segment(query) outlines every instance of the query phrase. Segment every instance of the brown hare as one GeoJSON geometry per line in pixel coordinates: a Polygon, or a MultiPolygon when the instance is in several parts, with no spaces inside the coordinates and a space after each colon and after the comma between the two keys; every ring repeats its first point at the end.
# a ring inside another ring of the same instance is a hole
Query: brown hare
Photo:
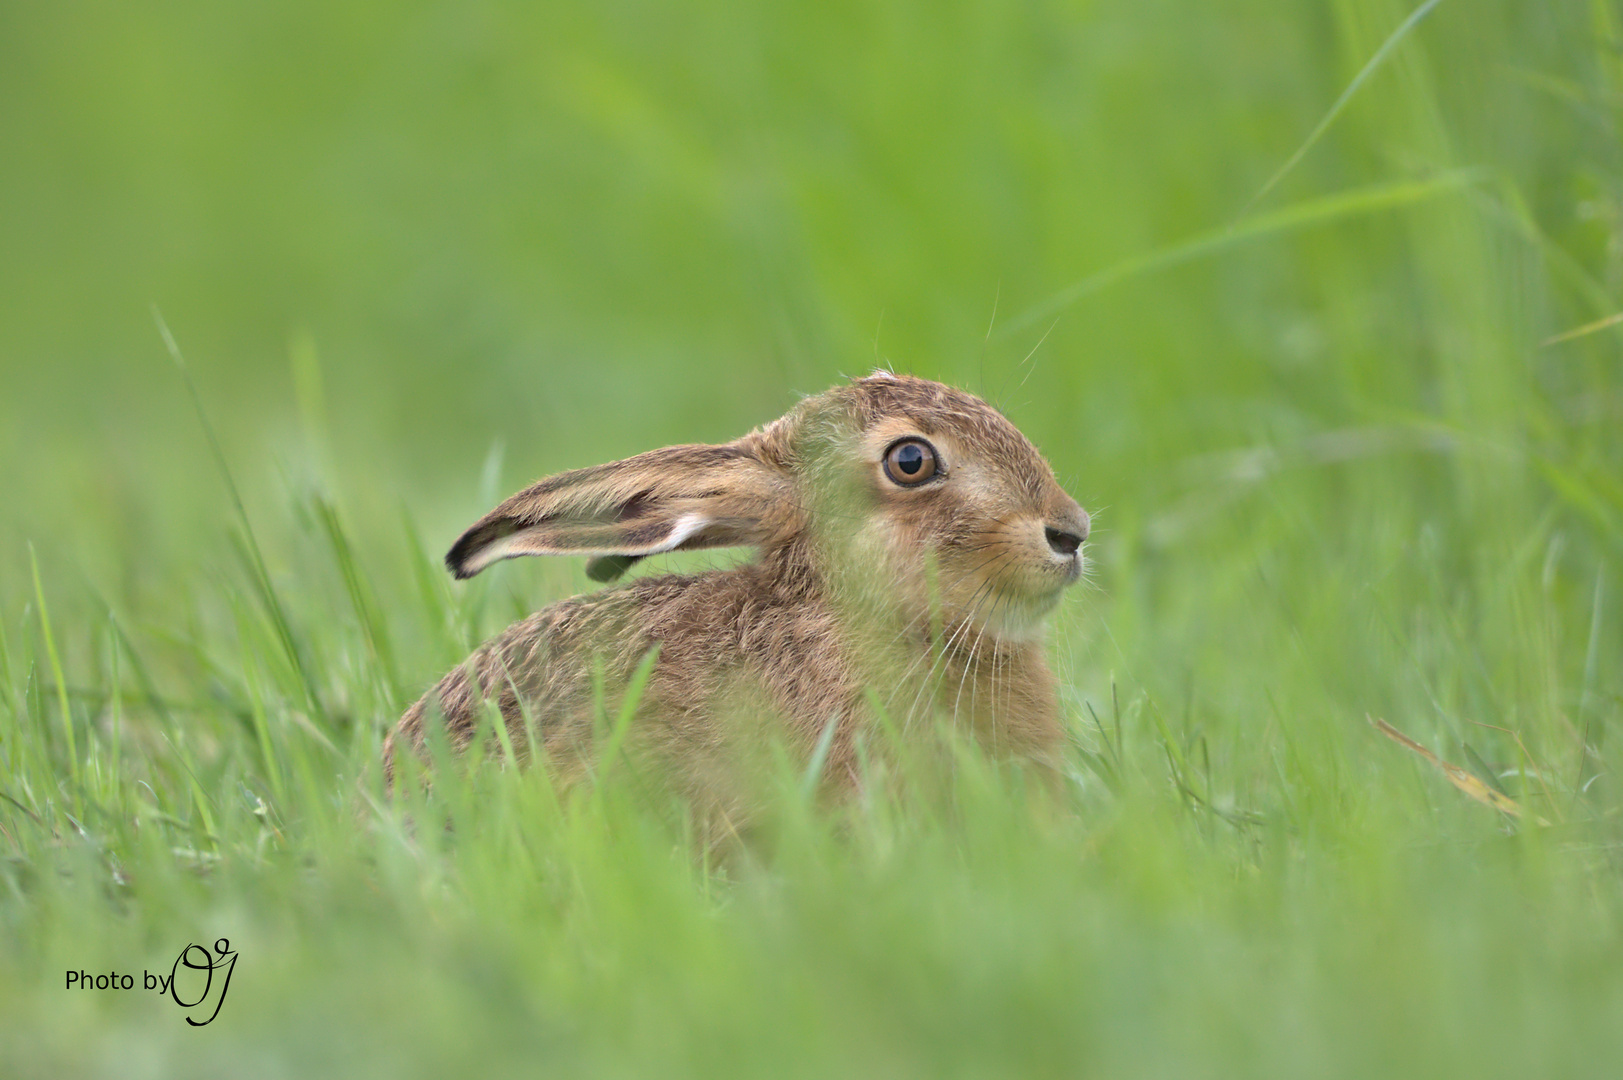
{"type": "Polygon", "coordinates": [[[498,560],[525,555],[586,555],[591,578],[610,581],[641,557],[662,552],[743,545],[759,549],[756,561],[732,569],[653,577],[553,604],[498,634],[408,709],[384,744],[385,770],[391,781],[402,743],[423,754],[426,724],[444,723],[448,745],[460,751],[480,732],[487,699],[497,704],[517,755],[528,757],[534,732],[550,767],[565,777],[590,767],[602,687],[624,688],[642,659],[658,649],[624,745],[686,795],[726,806],[737,765],[776,739],[806,760],[823,741],[825,783],[848,786],[856,779],[857,743],[881,707],[898,731],[938,715],[950,715],[994,754],[1057,766],[1064,733],[1041,639],[1044,618],[1081,573],[1090,517],[1060,486],[1039,452],[1007,419],[977,397],[932,381],[880,372],[804,400],[783,417],[725,445],[679,445],[543,479],[497,506],[456,540],[445,561],[457,578],[469,578],[498,560]]]}

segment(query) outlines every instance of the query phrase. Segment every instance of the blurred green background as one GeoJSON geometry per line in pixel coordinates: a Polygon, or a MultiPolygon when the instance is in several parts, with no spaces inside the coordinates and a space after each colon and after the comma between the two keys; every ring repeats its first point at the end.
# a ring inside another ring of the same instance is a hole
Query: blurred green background
{"type": "Polygon", "coordinates": [[[318,356],[332,466],[358,497],[407,502],[439,541],[476,507],[474,478],[494,441],[507,447],[502,490],[543,472],[673,440],[725,439],[839,378],[884,363],[964,384],[1006,404],[1109,527],[1165,506],[1169,470],[1194,455],[1418,413],[1515,437],[1523,388],[1570,408],[1600,358],[1582,348],[1536,353],[1538,340],[1595,316],[1581,290],[1552,288],[1545,256],[1481,204],[1530,220],[1614,296],[1617,157],[1605,4],[1441,5],[1259,209],[1471,165],[1485,170],[1478,192],[1239,246],[1176,272],[1128,281],[1066,309],[1026,369],[1019,366],[1050,322],[1004,337],[994,331],[1079,278],[1234,221],[1405,14],[1405,4],[567,5],[6,5],[0,59],[3,351],[8,540],[70,541],[82,556],[183,566],[207,540],[218,491],[149,312],[155,304],[172,326],[250,490],[274,485],[275,465],[304,453],[290,355],[304,344],[318,356]]]}
{"type": "Polygon", "coordinates": [[[0,715],[1,1029],[17,1071],[199,1073],[251,1056],[264,1076],[338,1063],[351,1074],[461,1062],[565,1072],[1178,1075],[1606,1072],[1623,1057],[1623,937],[1616,786],[1623,620],[1623,323],[1623,76],[1623,10],[1612,0],[1450,0],[1418,7],[1393,0],[709,3],[28,3],[0,1],[0,715]],[[840,379],[881,365],[967,386],[1005,409],[1094,516],[1093,577],[1059,616],[1053,651],[1079,744],[1075,814],[1037,828],[987,795],[967,836],[933,819],[814,838],[718,883],[617,817],[522,818],[534,792],[503,780],[500,821],[436,845],[391,847],[373,764],[385,725],[471,644],[522,612],[588,586],[574,562],[508,564],[453,590],[433,563],[464,525],[530,478],[675,442],[728,440],[840,379]],[[62,1005],[61,967],[152,961],[223,924],[254,951],[205,1055],[171,1013],[124,1001],[62,1005]],[[1383,716],[1552,823],[1519,831],[1367,727],[1383,716]],[[171,328],[253,526],[244,530],[153,311],[171,328]]]}

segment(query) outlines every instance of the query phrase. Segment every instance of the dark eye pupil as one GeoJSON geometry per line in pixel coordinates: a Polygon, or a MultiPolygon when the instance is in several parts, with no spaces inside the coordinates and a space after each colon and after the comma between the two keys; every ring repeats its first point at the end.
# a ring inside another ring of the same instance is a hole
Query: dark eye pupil
{"type": "Polygon", "coordinates": [[[895,462],[898,468],[907,475],[913,475],[920,471],[924,463],[924,454],[921,448],[916,445],[907,445],[900,448],[896,453],[895,462]]]}

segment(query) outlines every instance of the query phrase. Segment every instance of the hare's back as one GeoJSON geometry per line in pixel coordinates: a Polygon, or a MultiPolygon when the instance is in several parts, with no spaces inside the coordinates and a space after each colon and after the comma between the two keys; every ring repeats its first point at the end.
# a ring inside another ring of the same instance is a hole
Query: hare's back
{"type": "Polygon", "coordinates": [[[599,706],[599,678],[607,706],[614,710],[641,660],[657,647],[658,654],[638,710],[645,722],[699,739],[720,715],[759,706],[806,726],[852,695],[839,654],[834,620],[813,597],[785,594],[754,566],[725,571],[644,578],[622,587],[561,601],[519,621],[485,643],[409,709],[389,738],[385,753],[392,762],[395,745],[405,740],[421,753],[430,723],[442,722],[450,747],[463,750],[480,729],[487,701],[496,703],[517,746],[525,746],[533,730],[551,753],[589,742],[599,706]]]}

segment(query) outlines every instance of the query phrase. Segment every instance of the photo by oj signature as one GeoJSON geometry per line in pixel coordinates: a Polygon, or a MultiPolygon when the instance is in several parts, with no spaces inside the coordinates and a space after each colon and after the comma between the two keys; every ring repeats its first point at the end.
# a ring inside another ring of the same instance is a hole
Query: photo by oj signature
{"type": "Polygon", "coordinates": [[[181,1009],[198,1011],[183,1018],[190,1027],[205,1027],[218,1016],[228,991],[239,953],[231,949],[229,939],[219,938],[213,944],[213,950],[193,942],[187,944],[175,959],[168,974],[143,969],[138,987],[136,975],[111,969],[105,973],[93,973],[80,969],[65,970],[64,989],[70,991],[129,991],[138,989],[171,998],[181,1009]]]}
{"type": "Polygon", "coordinates": [[[469,578],[501,559],[541,554],[589,556],[589,576],[610,581],[639,559],[656,553],[736,546],[756,547],[758,559],[733,569],[654,577],[548,606],[487,642],[408,710],[384,745],[391,777],[403,743],[423,753],[428,725],[443,722],[454,748],[464,749],[481,729],[485,702],[497,704],[514,752],[529,755],[532,728],[549,762],[567,779],[593,757],[594,679],[624,687],[644,660],[653,663],[626,748],[649,761],[685,795],[735,823],[749,812],[735,766],[758,751],[763,735],[784,739],[804,760],[822,745],[826,783],[837,789],[857,782],[856,739],[880,710],[902,728],[947,715],[992,753],[1055,769],[1064,737],[1041,636],[1045,617],[1081,574],[1090,517],[1060,486],[1039,451],[992,406],[970,394],[933,381],[882,371],[805,399],[788,414],[728,444],[669,447],[543,479],[497,506],[456,540],[445,561],[457,578],[469,578]]]}

